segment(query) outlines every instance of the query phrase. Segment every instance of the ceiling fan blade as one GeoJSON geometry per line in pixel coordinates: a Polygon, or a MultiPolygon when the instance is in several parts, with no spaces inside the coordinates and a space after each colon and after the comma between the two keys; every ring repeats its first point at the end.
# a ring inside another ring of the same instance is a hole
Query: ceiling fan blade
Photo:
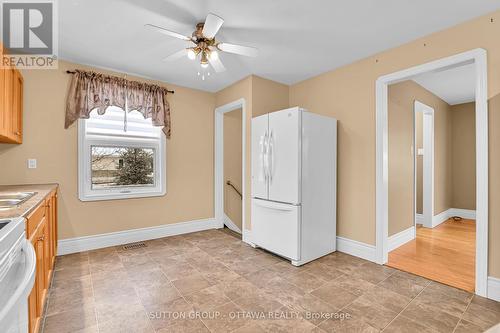
{"type": "Polygon", "coordinates": [[[206,18],[203,29],[202,34],[203,32],[203,36],[209,39],[214,38],[217,33],[225,21],[220,17],[214,14],[210,13],[209,13],[206,18]]]}
{"type": "Polygon", "coordinates": [[[151,30],[173,37],[187,41],[190,41],[191,39],[190,37],[182,35],[182,34],[168,30],[158,26],[151,24],[145,24],[145,27],[151,30]]]}
{"type": "Polygon", "coordinates": [[[219,57],[208,57],[209,62],[216,72],[221,73],[219,72],[224,72],[226,69],[224,65],[222,63],[219,57]]]}
{"type": "Polygon", "coordinates": [[[185,56],[187,56],[187,49],[183,49],[170,55],[164,58],[163,57],[163,61],[174,61],[179,59],[185,56]]]}
{"type": "Polygon", "coordinates": [[[227,43],[219,43],[217,46],[219,49],[225,52],[252,57],[256,57],[258,54],[258,49],[251,47],[233,44],[227,43]]]}

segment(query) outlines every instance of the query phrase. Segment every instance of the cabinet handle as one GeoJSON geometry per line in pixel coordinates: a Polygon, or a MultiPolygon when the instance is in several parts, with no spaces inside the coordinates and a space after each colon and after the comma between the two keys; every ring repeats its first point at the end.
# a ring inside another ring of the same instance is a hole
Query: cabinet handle
{"type": "Polygon", "coordinates": [[[44,235],[40,237],[39,236],[38,241],[44,241],[45,237],[45,235],[44,235]]]}
{"type": "Polygon", "coordinates": [[[15,132],[16,135],[19,135],[22,134],[18,131],[19,132],[15,132]]]}

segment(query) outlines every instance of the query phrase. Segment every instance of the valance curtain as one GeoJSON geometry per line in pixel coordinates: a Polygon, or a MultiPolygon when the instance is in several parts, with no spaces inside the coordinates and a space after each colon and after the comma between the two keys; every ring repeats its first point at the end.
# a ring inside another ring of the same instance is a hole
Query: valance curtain
{"type": "Polygon", "coordinates": [[[69,90],[66,109],[65,128],[67,128],[79,118],[88,119],[92,110],[97,109],[98,114],[103,115],[109,106],[114,106],[119,107],[128,112],[135,110],[139,112],[146,118],[151,118],[154,126],[163,126],[163,131],[168,139],[170,138],[171,130],[170,108],[166,98],[168,92],[166,88],[151,84],[127,80],[123,78],[87,71],[76,70],[72,75],[72,79],[69,90]]]}

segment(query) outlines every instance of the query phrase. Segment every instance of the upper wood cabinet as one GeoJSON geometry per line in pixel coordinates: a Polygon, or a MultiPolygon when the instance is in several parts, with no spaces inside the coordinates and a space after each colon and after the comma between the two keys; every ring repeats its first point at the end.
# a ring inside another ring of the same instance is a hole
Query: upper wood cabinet
{"type": "Polygon", "coordinates": [[[15,68],[0,68],[0,143],[22,143],[22,136],[23,132],[22,128],[23,118],[23,78],[20,72],[15,68]]]}

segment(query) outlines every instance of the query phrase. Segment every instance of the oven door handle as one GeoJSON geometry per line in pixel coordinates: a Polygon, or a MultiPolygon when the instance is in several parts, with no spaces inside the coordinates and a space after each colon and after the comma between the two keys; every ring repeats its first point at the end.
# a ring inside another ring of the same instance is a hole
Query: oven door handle
{"type": "Polygon", "coordinates": [[[25,264],[26,270],[22,280],[13,294],[4,307],[5,308],[0,309],[0,323],[2,323],[4,319],[13,316],[12,311],[19,311],[16,307],[20,302],[23,298],[27,299],[33,287],[35,278],[36,262],[36,256],[35,251],[32,244],[28,240],[24,240],[22,251],[25,256],[25,264]]]}

